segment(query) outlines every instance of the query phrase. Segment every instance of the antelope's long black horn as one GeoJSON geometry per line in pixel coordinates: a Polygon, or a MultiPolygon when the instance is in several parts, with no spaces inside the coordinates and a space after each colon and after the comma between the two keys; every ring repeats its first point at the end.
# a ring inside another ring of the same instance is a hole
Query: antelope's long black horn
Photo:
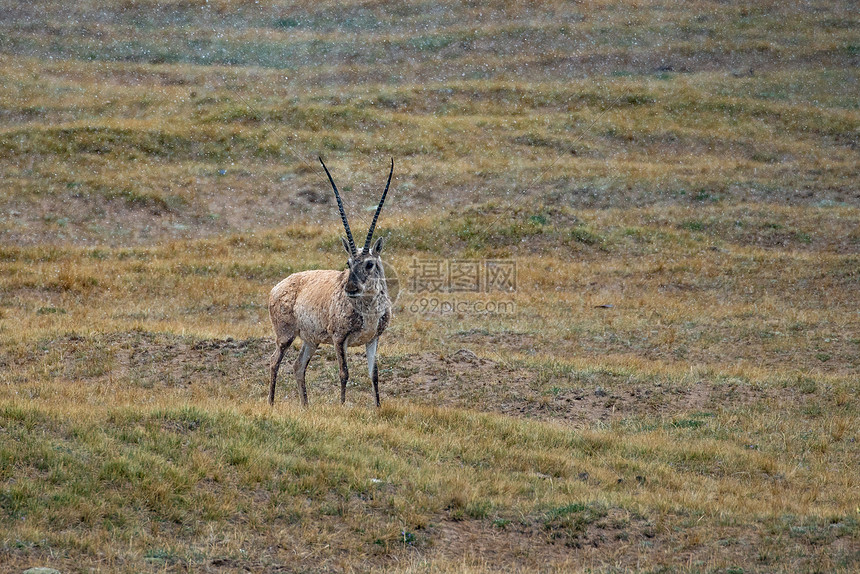
{"type": "Polygon", "coordinates": [[[391,162],[391,167],[387,183],[373,218],[366,240],[364,247],[364,252],[369,252],[371,242],[377,221],[385,200],[391,181],[393,173],[394,163],[392,157],[391,162]]]}
{"type": "Polygon", "coordinates": [[[330,174],[321,157],[318,158],[324,169],[333,188],[336,198],[340,214],[346,233],[352,256],[356,256],[357,252],[344,209],[342,201],[339,195],[338,190],[330,174]]]}

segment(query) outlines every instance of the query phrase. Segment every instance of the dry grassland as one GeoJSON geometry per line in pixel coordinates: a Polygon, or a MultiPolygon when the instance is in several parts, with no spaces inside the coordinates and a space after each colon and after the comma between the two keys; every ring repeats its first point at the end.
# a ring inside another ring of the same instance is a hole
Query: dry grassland
{"type": "Polygon", "coordinates": [[[813,6],[594,2],[474,3],[53,2],[0,3],[0,572],[48,565],[64,572],[853,572],[860,568],[860,404],[860,175],[857,14],[851,3],[827,2],[813,6]],[[300,409],[292,378],[282,379],[274,409],[266,405],[268,358],[273,348],[265,303],[268,290],[289,272],[343,266],[336,210],[315,156],[323,154],[343,193],[354,229],[365,230],[393,155],[396,178],[378,229],[388,238],[385,256],[400,283],[395,317],[380,346],[382,409],[374,410],[362,352],[350,351],[353,379],[341,408],[333,350],[321,348],[307,373],[311,408],[300,409]],[[492,261],[516,264],[514,289],[443,292],[416,289],[433,265],[476,264],[483,273],[492,261]]]}

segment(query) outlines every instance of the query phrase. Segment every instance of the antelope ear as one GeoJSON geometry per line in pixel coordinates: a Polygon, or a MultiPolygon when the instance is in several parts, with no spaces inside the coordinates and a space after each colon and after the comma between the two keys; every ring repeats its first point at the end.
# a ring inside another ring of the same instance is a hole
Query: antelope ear
{"type": "Polygon", "coordinates": [[[342,245],[349,256],[352,257],[352,252],[346,237],[342,236],[341,237],[342,245]]]}
{"type": "Polygon", "coordinates": [[[372,253],[378,255],[382,250],[384,243],[383,237],[379,237],[376,241],[372,249],[372,253]]]}

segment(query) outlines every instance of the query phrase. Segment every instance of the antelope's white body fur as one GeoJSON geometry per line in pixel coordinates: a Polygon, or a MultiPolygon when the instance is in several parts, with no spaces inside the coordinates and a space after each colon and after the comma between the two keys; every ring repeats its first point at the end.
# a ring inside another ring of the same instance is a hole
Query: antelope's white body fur
{"type": "Polygon", "coordinates": [[[269,309],[277,342],[290,341],[297,336],[303,341],[317,345],[327,343],[334,344],[345,338],[348,347],[366,345],[381,335],[387,325],[390,312],[390,301],[385,290],[380,291],[368,298],[349,298],[344,291],[349,271],[314,270],[296,273],[284,279],[273,288],[269,297],[269,309]]]}

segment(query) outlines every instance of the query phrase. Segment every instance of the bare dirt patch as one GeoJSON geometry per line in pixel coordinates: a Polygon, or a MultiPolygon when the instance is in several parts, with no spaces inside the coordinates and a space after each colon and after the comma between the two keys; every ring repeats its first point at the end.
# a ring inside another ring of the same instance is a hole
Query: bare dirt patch
{"type": "Polygon", "coordinates": [[[395,359],[391,377],[383,387],[387,393],[415,402],[464,408],[473,408],[520,417],[561,422],[578,426],[646,416],[675,417],[690,413],[713,413],[720,410],[737,408],[762,400],[788,400],[797,393],[789,389],[763,388],[737,382],[700,380],[688,384],[621,376],[610,373],[571,373],[553,382],[547,372],[539,367],[526,367],[489,360],[464,349],[447,357],[432,353],[421,353],[395,359]]]}
{"type": "MultiPolygon", "coordinates": [[[[492,360],[464,348],[448,355],[429,352],[380,357],[382,398],[395,398],[417,404],[462,408],[582,426],[656,416],[669,420],[694,414],[709,416],[720,411],[740,408],[760,401],[795,402],[815,399],[800,388],[758,386],[737,381],[703,379],[685,383],[605,372],[556,372],[544,367],[492,360]]],[[[166,390],[189,399],[196,396],[223,396],[263,401],[268,390],[268,360],[275,345],[267,338],[203,340],[161,333],[133,332],[87,337],[72,335],[41,341],[34,347],[0,351],[0,364],[12,374],[8,376],[25,389],[29,378],[27,372],[49,373],[61,384],[91,385],[120,392],[127,385],[154,396],[166,390]]],[[[311,398],[327,401],[336,398],[338,386],[333,351],[325,346],[318,351],[308,372],[311,398]]],[[[370,384],[363,367],[365,359],[361,351],[350,352],[353,391],[348,391],[348,401],[363,401],[370,384]]],[[[290,368],[282,368],[278,388],[279,400],[295,400],[295,385],[290,368]]],[[[285,360],[292,361],[297,353],[292,349],[285,360]]]]}

